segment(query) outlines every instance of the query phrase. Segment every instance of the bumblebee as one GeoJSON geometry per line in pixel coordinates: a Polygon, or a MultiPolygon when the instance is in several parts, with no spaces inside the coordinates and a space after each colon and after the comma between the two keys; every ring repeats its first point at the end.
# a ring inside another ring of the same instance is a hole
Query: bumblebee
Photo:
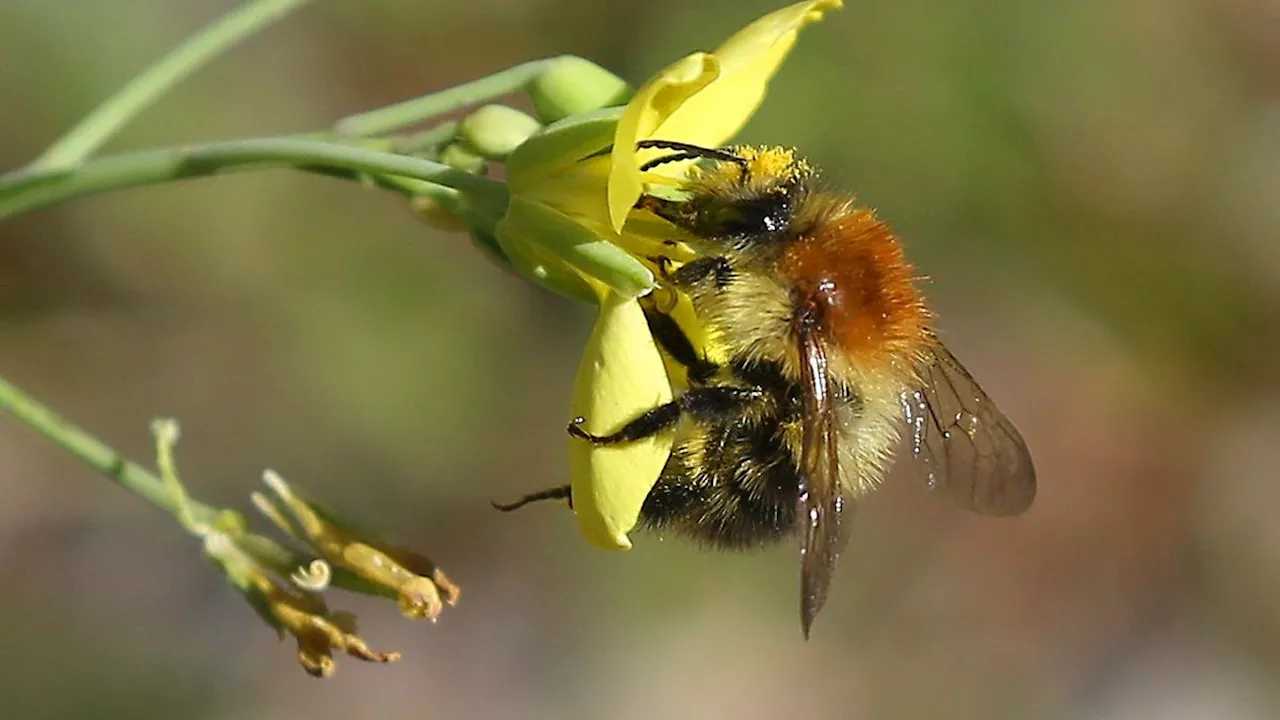
{"type": "MultiPolygon", "coordinates": [[[[589,435],[578,420],[567,428],[574,437],[596,444],[626,443],[676,428],[674,450],[641,509],[641,528],[680,533],[713,548],[744,550],[798,535],[801,557],[801,622],[805,638],[826,600],[838,554],[845,545],[852,506],[881,482],[905,432],[907,451],[931,488],[973,512],[1011,516],[1028,510],[1037,491],[1033,463],[1021,435],[938,338],[916,275],[891,227],[848,195],[821,188],[811,166],[788,149],[738,146],[716,150],[666,141],[643,141],[639,147],[666,151],[643,165],[642,171],[670,162],[695,161],[675,197],[644,195],[636,205],[678,227],[695,258],[678,265],[667,257],[654,258],[661,286],[687,298],[708,342],[696,346],[678,322],[650,299],[645,312],[654,337],[667,356],[684,368],[688,385],[673,401],[641,414],[610,435],[589,435]]],[[[510,510],[537,499],[571,499],[567,486],[532,494],[499,509],[510,510]]]]}

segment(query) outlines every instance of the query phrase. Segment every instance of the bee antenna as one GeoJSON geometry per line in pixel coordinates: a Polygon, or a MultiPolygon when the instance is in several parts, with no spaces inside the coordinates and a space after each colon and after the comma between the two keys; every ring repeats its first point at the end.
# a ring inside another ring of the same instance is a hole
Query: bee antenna
{"type": "Polygon", "coordinates": [[[642,164],[639,168],[641,172],[647,171],[655,167],[665,164],[698,158],[699,156],[688,153],[681,152],[663,156],[642,164]]]}
{"type": "Polygon", "coordinates": [[[725,151],[673,141],[657,140],[644,140],[637,143],[637,148],[641,149],[650,148],[658,148],[679,151],[671,155],[660,157],[643,164],[640,168],[642,172],[667,163],[693,159],[704,158],[724,162],[731,162],[739,165],[744,173],[749,168],[746,159],[725,151]]]}

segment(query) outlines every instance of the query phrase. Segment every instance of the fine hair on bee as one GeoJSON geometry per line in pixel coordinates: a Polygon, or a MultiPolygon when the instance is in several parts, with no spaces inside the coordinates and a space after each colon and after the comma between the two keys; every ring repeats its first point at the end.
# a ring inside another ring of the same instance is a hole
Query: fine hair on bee
{"type": "MultiPolygon", "coordinates": [[[[650,330],[662,351],[685,370],[688,385],[672,401],[644,412],[606,436],[587,433],[578,419],[567,428],[574,437],[599,445],[625,443],[675,429],[674,450],[640,510],[640,525],[647,530],[676,532],[713,548],[748,549],[797,535],[801,552],[801,622],[805,637],[825,602],[839,552],[847,542],[848,518],[856,501],[879,485],[905,436],[906,452],[929,487],[962,507],[989,515],[1018,515],[1030,507],[1036,492],[1035,472],[1027,447],[1016,429],[939,340],[915,272],[892,228],[848,195],[819,186],[814,168],[789,149],[742,146],[714,149],[661,140],[639,142],[640,151],[669,150],[643,163],[642,173],[691,160],[673,195],[644,194],[635,206],[673,224],[694,258],[682,263],[656,257],[660,288],[687,297],[705,343],[693,343],[690,331],[649,297],[644,304],[650,330]]],[[[567,486],[530,495],[502,508],[511,510],[533,500],[572,497],[567,486]]]]}

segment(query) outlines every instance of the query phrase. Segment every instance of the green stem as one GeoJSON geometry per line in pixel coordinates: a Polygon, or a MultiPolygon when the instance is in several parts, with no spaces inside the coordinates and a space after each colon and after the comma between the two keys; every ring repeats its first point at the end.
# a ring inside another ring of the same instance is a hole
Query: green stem
{"type": "Polygon", "coordinates": [[[129,153],[99,158],[74,169],[43,170],[23,169],[0,177],[0,220],[41,207],[103,192],[196,177],[268,167],[310,167],[413,178],[460,190],[489,213],[501,216],[506,204],[506,189],[503,183],[420,158],[340,144],[290,138],[266,138],[208,143],[129,153]]]}
{"type": "MultiPolygon", "coordinates": [[[[80,460],[126,489],[140,496],[159,508],[177,517],[179,512],[178,500],[161,479],[144,468],[126,459],[111,448],[61,417],[0,377],[0,408],[55,443],[80,460]]],[[[187,501],[193,521],[200,523],[213,523],[219,514],[216,509],[194,501],[187,501]]]]}
{"type": "Polygon", "coordinates": [[[184,42],[133,80],[94,110],[32,163],[31,168],[47,170],[71,168],[83,161],[103,145],[125,125],[157,100],[166,92],[236,43],[303,5],[310,0],[252,0],[227,14],[184,42]]]}
{"type": "Polygon", "coordinates": [[[451,112],[521,90],[537,77],[554,58],[526,62],[494,74],[446,90],[345,118],[335,124],[334,131],[342,136],[375,136],[390,133],[451,112]]]}
{"type": "Polygon", "coordinates": [[[389,138],[393,150],[400,153],[409,154],[416,154],[436,149],[442,147],[455,139],[459,126],[458,122],[450,121],[412,135],[402,136],[396,136],[389,138]]]}
{"type": "MultiPolygon", "coordinates": [[[[199,526],[214,527],[223,516],[225,512],[194,500],[182,492],[177,491],[157,475],[126,459],[110,447],[71,423],[0,377],[0,409],[47,438],[98,472],[181,521],[185,518],[189,532],[199,526]]],[[[307,564],[314,557],[282,545],[271,539],[249,533],[237,534],[237,541],[253,548],[255,556],[266,561],[286,578],[295,568],[307,564]]],[[[341,568],[334,568],[333,586],[367,594],[395,597],[393,592],[377,587],[341,568]]]]}
{"type": "Polygon", "coordinates": [[[299,166],[295,169],[305,172],[360,183],[371,183],[377,187],[395,192],[410,198],[422,195],[434,198],[446,198],[450,203],[457,194],[456,190],[429,182],[407,177],[387,175],[375,176],[352,170],[315,166],[299,166]]]}

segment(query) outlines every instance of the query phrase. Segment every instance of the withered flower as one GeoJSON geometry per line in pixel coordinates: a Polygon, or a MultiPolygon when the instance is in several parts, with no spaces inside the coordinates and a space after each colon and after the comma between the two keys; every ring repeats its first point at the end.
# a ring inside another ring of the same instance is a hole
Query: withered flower
{"type": "Polygon", "coordinates": [[[345,570],[371,585],[373,591],[396,598],[405,617],[437,619],[445,603],[456,605],[461,590],[427,557],[408,549],[390,544],[383,539],[353,526],[350,522],[338,519],[333,513],[302,497],[278,473],[268,470],[262,477],[272,495],[254,493],[251,498],[259,510],[286,533],[303,543],[330,565],[345,570]]]}
{"type": "Polygon", "coordinates": [[[354,614],[341,611],[330,611],[320,595],[292,587],[276,578],[270,567],[252,554],[252,546],[271,541],[260,536],[246,536],[238,538],[228,533],[212,530],[203,536],[205,554],[223,570],[230,584],[238,590],[266,623],[277,631],[282,640],[288,633],[296,639],[298,661],[308,673],[317,677],[328,677],[336,668],[333,651],[342,652],[365,661],[385,663],[397,660],[401,655],[396,652],[379,652],[372,649],[358,636],[354,614]],[[256,542],[245,543],[240,541],[256,537],[256,542]]]}

